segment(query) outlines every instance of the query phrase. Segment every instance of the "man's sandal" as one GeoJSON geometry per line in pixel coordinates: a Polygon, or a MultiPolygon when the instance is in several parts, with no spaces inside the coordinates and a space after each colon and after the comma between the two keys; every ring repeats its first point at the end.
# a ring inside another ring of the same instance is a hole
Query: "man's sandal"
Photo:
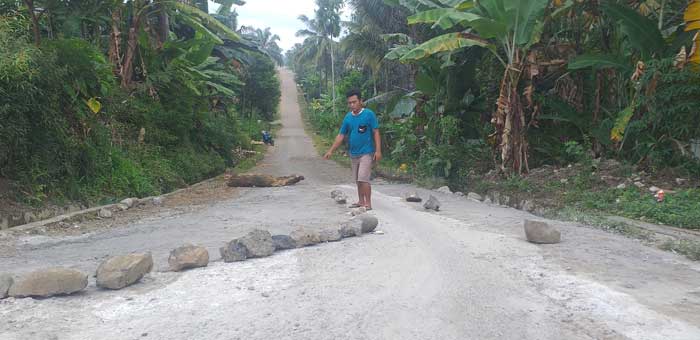
{"type": "Polygon", "coordinates": [[[352,208],[359,208],[364,206],[358,203],[354,203],[352,204],[347,207],[352,208]]]}

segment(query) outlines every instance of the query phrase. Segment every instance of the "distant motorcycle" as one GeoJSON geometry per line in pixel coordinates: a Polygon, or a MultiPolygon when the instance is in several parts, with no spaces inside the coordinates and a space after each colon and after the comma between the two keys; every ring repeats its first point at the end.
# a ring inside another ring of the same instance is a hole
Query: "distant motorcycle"
{"type": "Polygon", "coordinates": [[[267,131],[262,131],[262,140],[264,144],[274,146],[274,139],[273,139],[271,134],[267,131]]]}

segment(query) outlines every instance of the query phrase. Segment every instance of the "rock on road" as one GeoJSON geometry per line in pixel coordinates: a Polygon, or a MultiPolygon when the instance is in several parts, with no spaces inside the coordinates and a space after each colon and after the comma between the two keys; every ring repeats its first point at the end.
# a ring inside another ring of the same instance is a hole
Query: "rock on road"
{"type": "Polygon", "coordinates": [[[319,229],[337,225],[346,218],[348,210],[329,199],[329,192],[337,188],[354,198],[348,170],[320,159],[302,125],[293,75],[284,69],[280,71],[283,92],[281,105],[283,126],[276,144],[255,171],[274,175],[303,174],[307,179],[294,187],[242,189],[206,205],[152,207],[143,217],[78,236],[0,236],[0,272],[20,274],[51,266],[67,266],[91,274],[88,290],[77,295],[39,300],[10,298],[0,301],[0,339],[470,339],[700,339],[700,265],[676,255],[645,246],[638,241],[586,227],[550,221],[562,230],[562,244],[537,245],[524,241],[522,220],[535,217],[521,211],[475,202],[465,198],[404,185],[377,182],[374,186],[374,215],[378,217],[383,235],[366,235],[236,263],[223,263],[218,257],[217,247],[256,228],[269,230],[273,234],[301,227],[319,229]],[[106,256],[149,251],[154,255],[155,271],[135,285],[118,291],[97,290],[92,273],[106,256]],[[178,273],[166,271],[169,251],[187,243],[205,245],[213,259],[209,266],[178,273]],[[440,212],[426,212],[419,204],[402,201],[403,194],[417,191],[423,198],[433,194],[442,202],[440,212]]]}

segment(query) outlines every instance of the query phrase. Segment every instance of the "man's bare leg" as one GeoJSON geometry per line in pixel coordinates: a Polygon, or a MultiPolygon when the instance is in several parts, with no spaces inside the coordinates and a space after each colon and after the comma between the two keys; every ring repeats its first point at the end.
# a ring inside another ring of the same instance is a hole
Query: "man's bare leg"
{"type": "Polygon", "coordinates": [[[369,183],[364,183],[366,184],[365,203],[367,204],[365,204],[368,209],[372,209],[371,196],[371,184],[369,183]]]}
{"type": "Polygon", "coordinates": [[[366,206],[364,193],[363,189],[363,185],[361,185],[365,182],[358,182],[360,181],[356,182],[358,191],[358,203],[356,203],[360,206],[366,206]]]}
{"type": "Polygon", "coordinates": [[[371,187],[370,183],[366,182],[358,182],[358,194],[362,205],[368,208],[371,208],[371,187]]]}

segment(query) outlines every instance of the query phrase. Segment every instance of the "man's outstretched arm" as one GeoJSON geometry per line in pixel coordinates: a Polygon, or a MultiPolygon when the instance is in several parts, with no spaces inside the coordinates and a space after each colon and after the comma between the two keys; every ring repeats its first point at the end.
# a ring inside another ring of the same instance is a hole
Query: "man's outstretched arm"
{"type": "Polygon", "coordinates": [[[382,159],[381,140],[380,134],[378,129],[374,129],[373,132],[374,136],[375,150],[374,160],[378,162],[382,159]]]}
{"type": "Polygon", "coordinates": [[[342,144],[345,138],[345,134],[338,134],[335,139],[335,140],[333,144],[328,151],[323,157],[326,160],[331,158],[333,152],[342,144]]]}

